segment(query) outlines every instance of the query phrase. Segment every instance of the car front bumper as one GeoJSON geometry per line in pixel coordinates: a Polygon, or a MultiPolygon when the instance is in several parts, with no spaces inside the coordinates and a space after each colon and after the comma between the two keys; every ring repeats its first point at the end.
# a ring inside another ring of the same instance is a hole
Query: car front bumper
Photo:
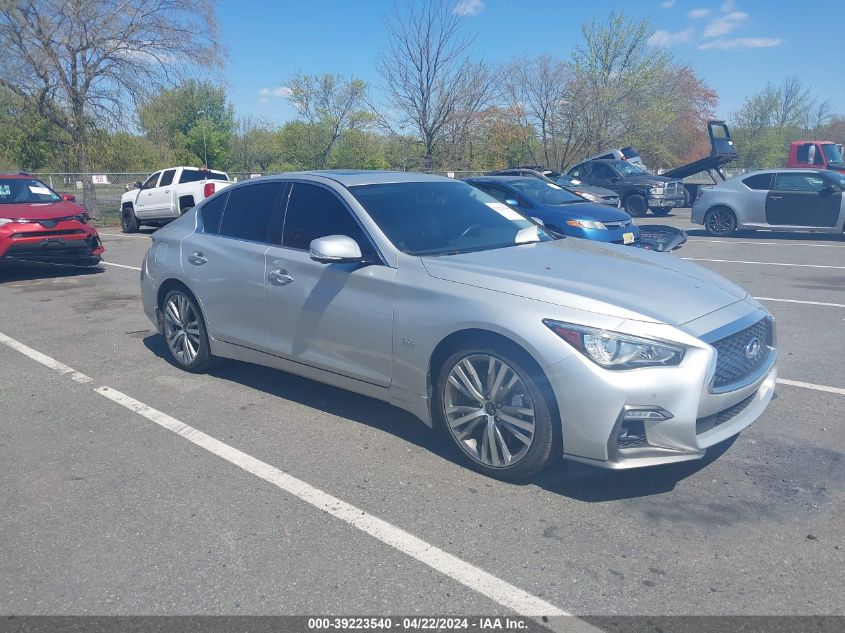
{"type": "Polygon", "coordinates": [[[683,194],[676,195],[658,194],[649,194],[648,199],[648,204],[650,208],[670,208],[683,207],[684,203],[684,198],[683,194]]]}
{"type": "Polygon", "coordinates": [[[609,243],[625,244],[625,234],[631,234],[634,240],[628,243],[634,243],[640,240],[640,228],[633,224],[629,226],[621,229],[587,229],[568,227],[567,235],[573,237],[609,243]]]}
{"type": "Polygon", "coordinates": [[[88,260],[99,257],[105,250],[97,232],[94,228],[77,220],[64,220],[51,227],[46,227],[38,223],[15,223],[3,225],[0,229],[0,258],[21,261],[55,263],[71,263],[77,260],[88,260]]]}
{"type": "Polygon", "coordinates": [[[715,349],[701,339],[697,345],[688,348],[681,365],[674,367],[658,367],[621,371],[605,370],[582,355],[576,354],[547,368],[546,373],[557,400],[563,432],[564,458],[610,469],[626,469],[700,459],[708,448],[738,434],[761,415],[773,397],[777,378],[776,347],[767,350],[767,355],[761,365],[737,387],[726,391],[711,388],[717,359],[715,349]],[[659,410],[668,415],[663,419],[631,423],[626,417],[630,410],[659,410]],[[644,436],[641,441],[629,442],[622,434],[637,423],[644,436]]]}

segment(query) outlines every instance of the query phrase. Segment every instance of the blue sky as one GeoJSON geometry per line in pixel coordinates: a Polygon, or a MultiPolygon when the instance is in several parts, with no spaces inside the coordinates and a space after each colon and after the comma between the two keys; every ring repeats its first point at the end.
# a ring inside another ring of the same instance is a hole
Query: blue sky
{"type": "MultiPolygon", "coordinates": [[[[796,75],[820,98],[830,100],[833,111],[845,115],[845,81],[840,60],[845,52],[845,7],[840,0],[822,4],[793,0],[562,0],[534,3],[512,0],[453,0],[474,37],[474,55],[496,64],[516,55],[548,54],[566,59],[575,43],[580,40],[580,24],[594,16],[602,18],[614,10],[623,10],[633,18],[649,17],[655,32],[650,45],[668,47],[680,61],[691,65],[720,96],[718,115],[725,118],[742,103],[744,97],[764,87],[767,82],[779,83],[784,77],[796,75]]],[[[310,74],[337,72],[366,79],[378,92],[379,78],[374,64],[378,51],[387,41],[383,18],[392,10],[393,0],[319,0],[313,3],[296,0],[222,0],[218,15],[230,60],[224,72],[238,116],[257,116],[281,123],[295,116],[283,96],[283,82],[297,70],[310,74]]]]}

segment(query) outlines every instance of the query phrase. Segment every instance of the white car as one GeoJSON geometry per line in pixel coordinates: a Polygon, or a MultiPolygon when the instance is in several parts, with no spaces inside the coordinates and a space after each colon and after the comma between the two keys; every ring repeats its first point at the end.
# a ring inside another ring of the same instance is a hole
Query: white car
{"type": "Polygon", "coordinates": [[[231,184],[228,175],[223,172],[184,166],[158,171],[147,178],[143,183],[138,182],[121,197],[121,224],[123,232],[130,233],[137,232],[140,226],[145,225],[161,226],[177,218],[203,200],[231,184]]]}

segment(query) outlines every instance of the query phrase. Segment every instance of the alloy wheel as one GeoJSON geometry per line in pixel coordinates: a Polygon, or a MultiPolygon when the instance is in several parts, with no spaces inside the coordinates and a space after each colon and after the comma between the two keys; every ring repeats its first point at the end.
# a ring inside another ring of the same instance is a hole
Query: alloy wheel
{"type": "Polygon", "coordinates": [[[170,296],[163,311],[164,333],[169,348],[175,359],[183,365],[190,365],[196,358],[200,350],[201,341],[200,336],[198,317],[189,299],[184,295],[177,292],[170,296]]]}
{"type": "Polygon", "coordinates": [[[458,361],[451,370],[445,384],[443,402],[445,418],[451,434],[463,451],[476,461],[488,467],[501,468],[514,465],[523,458],[531,446],[535,431],[535,410],[527,387],[516,371],[501,359],[487,354],[473,354],[458,361]]]}
{"type": "Polygon", "coordinates": [[[718,208],[709,212],[707,218],[706,227],[712,234],[721,235],[729,233],[733,230],[733,217],[730,211],[718,208]]]}

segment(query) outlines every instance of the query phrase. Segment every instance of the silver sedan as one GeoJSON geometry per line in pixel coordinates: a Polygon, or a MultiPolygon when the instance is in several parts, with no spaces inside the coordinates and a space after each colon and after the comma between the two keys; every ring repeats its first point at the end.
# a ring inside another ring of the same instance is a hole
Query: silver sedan
{"type": "Polygon", "coordinates": [[[735,231],[745,229],[772,229],[784,231],[805,231],[842,234],[845,230],[845,175],[836,171],[805,169],[774,169],[755,172],[700,190],[700,197],[693,203],[691,221],[696,224],[701,224],[710,235],[722,237],[732,235],[735,231]]]}
{"type": "Polygon", "coordinates": [[[191,372],[204,371],[217,358],[230,358],[277,368],[392,403],[442,431],[469,464],[492,477],[525,478],[561,457],[610,468],[638,467],[701,458],[707,448],[737,434],[761,415],[773,396],[776,379],[775,331],[772,316],[742,289],[711,272],[668,255],[574,239],[556,239],[514,210],[464,183],[435,176],[391,172],[347,171],[284,174],[239,183],[213,196],[155,234],[141,271],[144,310],[166,340],[173,364],[191,372]]]}

